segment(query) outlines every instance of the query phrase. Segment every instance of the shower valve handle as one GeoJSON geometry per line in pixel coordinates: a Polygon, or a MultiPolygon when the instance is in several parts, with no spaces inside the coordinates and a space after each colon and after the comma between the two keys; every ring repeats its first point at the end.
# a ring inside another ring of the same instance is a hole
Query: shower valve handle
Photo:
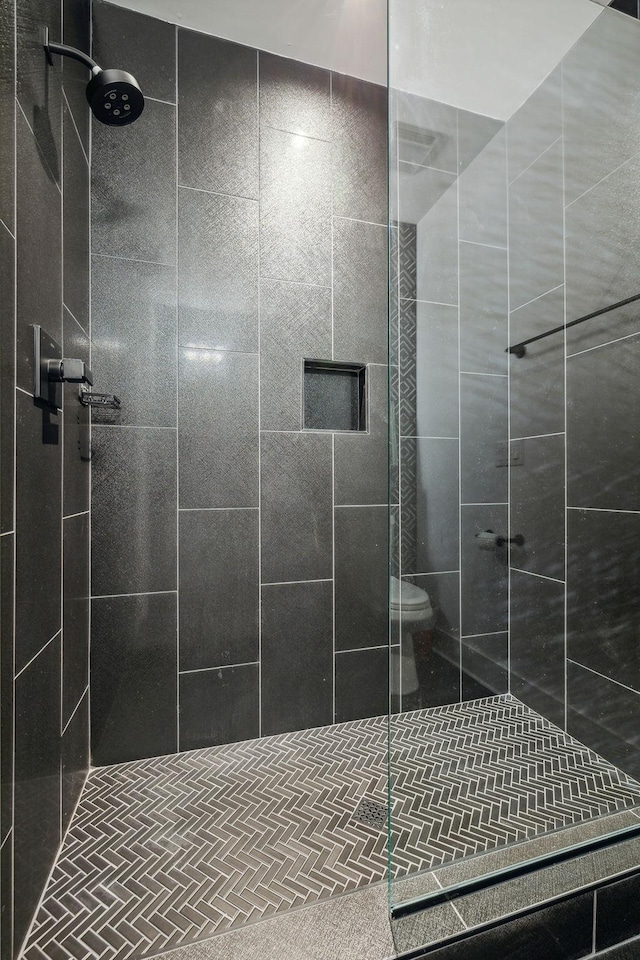
{"type": "Polygon", "coordinates": [[[85,383],[93,386],[93,378],[92,373],[87,367],[84,361],[77,359],[70,359],[66,358],[61,360],[48,360],[48,380],[56,382],[85,383]]]}

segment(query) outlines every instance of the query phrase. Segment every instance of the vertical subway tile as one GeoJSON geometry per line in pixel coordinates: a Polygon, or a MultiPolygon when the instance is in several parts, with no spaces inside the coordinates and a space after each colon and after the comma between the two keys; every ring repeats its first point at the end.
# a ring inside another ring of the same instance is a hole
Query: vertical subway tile
{"type": "Polygon", "coordinates": [[[250,354],[238,354],[181,348],[179,362],[179,412],[178,435],[180,474],[180,508],[246,507],[258,505],[258,356],[250,354]],[[212,410],[212,416],[204,415],[205,410],[212,410]]]}
{"type": "Polygon", "coordinates": [[[509,187],[510,303],[514,309],[544,294],[564,282],[563,239],[564,222],[563,216],[562,145],[556,142],[509,187]]]}
{"type": "MultiPolygon", "coordinates": [[[[510,356],[510,410],[512,438],[525,437],[555,433],[564,431],[565,412],[564,407],[564,336],[560,333],[527,346],[525,357],[510,356]]],[[[511,343],[516,344],[530,337],[536,336],[564,323],[564,288],[560,287],[510,314],[511,343]]]]}
{"type": "Polygon", "coordinates": [[[61,552],[61,437],[58,431],[57,417],[36,407],[32,398],[18,391],[16,398],[17,409],[16,488],[16,670],[20,670],[60,630],[61,552]]]}
{"type": "Polygon", "coordinates": [[[60,638],[59,634],[15,680],[15,783],[14,820],[14,933],[16,945],[21,944],[39,901],[60,843],[61,780],[60,772],[60,638]]]}
{"type": "Polygon", "coordinates": [[[504,462],[508,459],[508,379],[504,376],[468,375],[462,374],[460,380],[460,400],[461,490],[463,503],[506,503],[508,496],[508,470],[504,462]]]}
{"type": "Polygon", "coordinates": [[[509,671],[508,632],[463,639],[461,646],[462,700],[474,699],[480,696],[494,696],[509,691],[509,671]]]}
{"type": "Polygon", "coordinates": [[[416,295],[419,300],[437,303],[458,304],[458,184],[454,179],[448,187],[420,220],[417,225],[417,264],[416,295]]]}
{"type": "Polygon", "coordinates": [[[365,507],[342,507],[335,510],[335,578],[336,582],[335,615],[336,648],[341,651],[387,644],[388,636],[387,603],[388,553],[388,510],[383,506],[365,507]]]}
{"type": "Polygon", "coordinates": [[[640,510],[640,453],[638,445],[638,418],[640,414],[640,392],[637,388],[637,366],[640,355],[640,334],[568,358],[566,366],[567,416],[568,505],[615,510],[640,510]]]}
{"type": "Polygon", "coordinates": [[[178,80],[179,102],[178,118],[179,182],[183,185],[254,199],[258,197],[258,119],[257,96],[257,51],[200,33],[178,28],[178,80]]]}
{"type": "Polygon", "coordinates": [[[65,305],[85,330],[89,331],[89,288],[90,284],[89,251],[89,166],[69,110],[65,102],[63,114],[64,160],[63,173],[63,298],[65,305]]]}
{"type": "Polygon", "coordinates": [[[261,731],[263,736],[325,725],[333,721],[333,582],[269,585],[262,588],[261,697],[262,722],[261,731]]]}
{"type": "Polygon", "coordinates": [[[506,536],[508,528],[508,509],[506,505],[478,505],[462,507],[461,542],[461,584],[462,636],[469,636],[499,632],[507,630],[508,606],[508,547],[488,547],[476,536],[484,531],[489,530],[506,536]]]}
{"type": "Polygon", "coordinates": [[[457,109],[458,131],[458,169],[461,174],[477,158],[496,136],[504,126],[503,121],[470,111],[457,109]]]}
{"type": "Polygon", "coordinates": [[[636,640],[640,626],[640,600],[637,589],[640,572],[640,514],[597,511],[568,510],[567,656],[573,661],[640,692],[640,655],[636,640]]]}
{"type": "MultiPolygon", "coordinates": [[[[398,180],[397,188],[394,183],[390,183],[390,192],[393,198],[393,204],[398,206],[397,214],[393,213],[393,219],[403,223],[410,222],[415,226],[433,210],[433,217],[440,217],[447,210],[453,212],[446,202],[440,205],[439,201],[454,187],[452,194],[457,200],[456,179],[455,174],[413,164],[400,162],[397,176],[398,180]]],[[[447,218],[439,221],[444,230],[445,225],[453,225],[453,216],[449,222],[447,218]]],[[[423,269],[432,265],[420,264],[423,269]]],[[[457,224],[457,208],[454,216],[457,224]]],[[[434,244],[434,252],[438,248],[434,244]]],[[[426,276],[423,271],[422,280],[426,276]]]]}
{"type": "Polygon", "coordinates": [[[173,265],[154,264],[109,257],[92,257],[92,369],[97,390],[117,395],[122,403],[119,410],[95,408],[92,412],[93,422],[134,426],[176,426],[176,403],[177,381],[176,358],[176,271],[173,265]]]}
{"type": "Polygon", "coordinates": [[[565,435],[512,441],[511,451],[518,454],[518,462],[513,461],[510,473],[511,535],[524,537],[524,545],[511,544],[511,565],[520,569],[557,579],[564,579],[565,503],[565,435]]]}
{"type": "MultiPolygon", "coordinates": [[[[69,58],[61,60],[62,81],[63,91],[86,154],[89,155],[91,112],[86,97],[87,75],[86,66],[69,58]]],[[[62,42],[90,55],[92,44],[92,7],[84,0],[62,0],[62,42]]]]}
{"type": "Polygon", "coordinates": [[[24,0],[16,5],[16,92],[18,103],[31,125],[52,177],[59,185],[61,160],[61,58],[54,58],[54,64],[49,66],[43,56],[42,41],[42,29],[48,27],[50,40],[59,42],[61,38],[61,5],[59,0],[24,0]]]}
{"type": "Polygon", "coordinates": [[[0,941],[3,960],[9,960],[13,955],[13,909],[14,905],[13,898],[13,833],[9,832],[5,837],[0,847],[0,941]]]}
{"type": "Polygon", "coordinates": [[[109,65],[118,64],[120,68],[134,75],[145,96],[170,102],[175,102],[176,65],[175,60],[175,26],[154,16],[149,16],[99,0],[93,6],[92,17],[93,37],[93,55],[100,64],[109,65]]]}
{"type": "Polygon", "coordinates": [[[63,732],[61,740],[61,756],[62,778],[61,782],[62,800],[62,829],[63,835],[68,827],[85,781],[89,766],[89,695],[87,691],[78,706],[63,732]]]}
{"type": "Polygon", "coordinates": [[[334,211],[336,216],[383,224],[387,221],[387,153],[386,146],[387,114],[387,92],[385,87],[335,73],[332,76],[332,117],[334,148],[333,171],[334,211]]]}
{"type": "Polygon", "coordinates": [[[401,510],[403,535],[402,562],[402,575],[442,572],[459,569],[459,501],[458,486],[459,464],[459,443],[455,440],[433,439],[403,439],[401,443],[401,510]],[[409,530],[413,530],[413,551],[405,550],[409,530]]]}
{"type": "Polygon", "coordinates": [[[8,534],[0,538],[0,627],[2,639],[0,650],[0,843],[4,842],[12,823],[13,801],[13,739],[14,725],[13,708],[14,696],[13,685],[14,627],[14,534],[8,534]]]}
{"type": "Polygon", "coordinates": [[[636,28],[624,17],[604,12],[568,53],[563,62],[563,123],[566,175],[566,200],[569,204],[640,150],[640,130],[636,122],[640,100],[640,91],[635,83],[629,81],[640,54],[640,37],[636,28]],[[612,59],[607,53],[616,49],[616,56],[612,59]]]}
{"type": "Polygon", "coordinates": [[[569,659],[567,663],[567,726],[568,732],[608,761],[618,766],[636,780],[640,777],[640,695],[583,667],[569,659]]]}
{"type": "Polygon", "coordinates": [[[331,359],[332,297],[330,288],[288,283],[275,280],[262,280],[260,288],[260,398],[261,428],[265,430],[300,430],[303,425],[303,359],[331,359]]]}
{"type": "Polygon", "coordinates": [[[180,750],[189,750],[252,739],[259,736],[259,680],[257,663],[180,674],[180,750]]]}
{"type": "MultiPolygon", "coordinates": [[[[458,377],[459,361],[458,309],[447,305],[418,302],[415,306],[416,316],[415,350],[413,358],[401,349],[401,392],[403,411],[401,430],[406,435],[414,434],[421,437],[458,437],[459,417],[458,377]],[[412,396],[415,396],[415,429],[412,424],[412,396]],[[415,363],[415,372],[411,369],[415,363]]],[[[406,302],[401,305],[401,321],[403,325],[410,304],[406,302]]]]}
{"type": "Polygon", "coordinates": [[[332,578],[332,439],[330,435],[283,433],[264,433],[261,438],[262,526],[261,536],[262,550],[262,582],[267,583],[327,579],[332,578]]]}
{"type": "Polygon", "coordinates": [[[92,590],[94,596],[176,590],[176,437],[175,430],[97,426],[93,428],[92,491],[92,590]]]}
{"type": "Polygon", "coordinates": [[[14,231],[15,204],[14,187],[16,169],[15,146],[15,113],[16,109],[15,88],[15,3],[11,0],[0,5],[0,48],[3,52],[0,67],[0,169],[4,172],[0,182],[0,218],[10,231],[14,231]]]}
{"type": "Polygon", "coordinates": [[[179,202],[179,335],[181,345],[244,352],[257,351],[258,340],[258,202],[240,197],[221,196],[196,190],[180,188],[178,192],[179,202]]]}
{"type": "Polygon", "coordinates": [[[328,70],[290,59],[259,51],[259,102],[261,126],[272,127],[302,136],[307,136],[323,140],[331,140],[331,76],[328,70]]]}
{"type": "Polygon", "coordinates": [[[177,712],[176,593],[157,595],[110,597],[92,601],[91,690],[92,723],[91,728],[93,762],[98,765],[173,753],[177,750],[176,726],[177,712]]]}
{"type": "Polygon", "coordinates": [[[563,67],[559,66],[546,78],[509,120],[507,125],[508,145],[508,174],[511,183],[562,135],[562,75],[563,67]]]}
{"type": "Polygon", "coordinates": [[[388,242],[386,227],[334,218],[333,282],[334,286],[334,352],[337,359],[362,362],[386,363],[388,349],[388,326],[387,322],[388,242]]]}
{"type": "Polygon", "coordinates": [[[503,128],[484,148],[461,175],[459,181],[460,217],[460,239],[503,247],[507,246],[507,197],[506,174],[506,133],[503,128]]]}
{"type": "Polygon", "coordinates": [[[331,145],[327,142],[265,127],[261,133],[260,152],[260,270],[263,277],[325,285],[331,284],[331,184],[330,173],[331,145]]]}
{"type": "Polygon", "coordinates": [[[507,374],[508,279],[507,260],[507,251],[475,243],[461,243],[459,254],[460,286],[460,368],[465,371],[480,373],[507,374]]]}
{"type": "Polygon", "coordinates": [[[97,254],[174,264],[176,255],[176,189],[175,106],[147,99],[143,113],[135,123],[122,127],[112,127],[97,123],[93,127],[92,160],[92,253],[97,254]]]}
{"type": "Polygon", "coordinates": [[[512,570],[511,575],[511,690],[514,695],[558,726],[564,727],[565,664],[564,607],[564,584],[512,570]]]}
{"type": "Polygon", "coordinates": [[[258,510],[240,510],[184,511],[180,512],[180,580],[179,589],[180,669],[191,670],[258,660],[259,634],[258,612],[259,602],[259,525],[258,510]]]}
{"type": "MultiPolygon", "coordinates": [[[[64,473],[63,494],[63,511],[65,516],[88,511],[90,506],[90,410],[80,402],[78,385],[69,383],[63,386],[64,429],[63,436],[63,469],[64,473]]],[[[77,358],[90,367],[90,343],[85,331],[65,307],[63,311],[63,356],[77,358]]]]}
{"type": "Polygon", "coordinates": [[[15,241],[4,225],[0,223],[0,297],[3,307],[0,317],[0,534],[9,531],[13,528],[14,494],[14,460],[13,455],[14,437],[15,395],[15,241]]]}
{"type": "Polygon", "coordinates": [[[16,189],[17,209],[16,219],[17,239],[17,382],[22,389],[33,392],[33,324],[41,324],[53,339],[60,343],[62,330],[62,299],[61,194],[49,168],[20,110],[17,119],[17,185],[16,189]],[[33,257],[35,248],[46,252],[47,256],[33,257]]]}
{"type": "MultiPolygon", "coordinates": [[[[640,158],[636,157],[611,172],[600,182],[566,208],[566,298],[567,320],[573,320],[638,294],[638,287],[633,250],[640,237],[640,213],[638,208],[640,165],[640,158]]],[[[568,351],[572,352],[640,329],[637,310],[617,311],[588,323],[568,333],[568,351]]]]}
{"type": "Polygon", "coordinates": [[[367,368],[368,384],[368,429],[366,433],[335,434],[335,504],[383,504],[389,502],[388,445],[388,402],[387,369],[380,365],[371,365],[367,368]]]}
{"type": "Polygon", "coordinates": [[[336,653],[336,701],[335,722],[339,723],[357,719],[385,715],[388,709],[389,650],[385,647],[377,649],[363,649],[346,652],[336,653]]]}
{"type": "Polygon", "coordinates": [[[89,601],[89,513],[78,515],[63,520],[63,665],[62,688],[62,722],[64,727],[75,709],[89,682],[89,638],[90,624],[89,601]]]}

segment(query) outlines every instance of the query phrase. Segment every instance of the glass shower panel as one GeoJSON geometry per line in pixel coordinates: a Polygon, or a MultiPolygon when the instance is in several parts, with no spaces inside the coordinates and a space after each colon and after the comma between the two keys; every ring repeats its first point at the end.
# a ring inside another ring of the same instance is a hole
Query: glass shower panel
{"type": "Polygon", "coordinates": [[[391,513],[390,616],[391,653],[390,782],[390,881],[392,906],[545,854],[638,826],[640,811],[640,596],[636,588],[640,577],[640,388],[635,374],[640,356],[638,241],[640,237],[640,23],[593,3],[570,25],[547,24],[538,38],[552,51],[544,68],[523,56],[518,76],[502,76],[488,56],[500,29],[505,43],[518,44],[507,24],[461,22],[443,5],[390,3],[391,488],[397,479],[399,508],[391,513]],[[475,47],[458,75],[444,63],[456,30],[458,51],[475,47]]]}

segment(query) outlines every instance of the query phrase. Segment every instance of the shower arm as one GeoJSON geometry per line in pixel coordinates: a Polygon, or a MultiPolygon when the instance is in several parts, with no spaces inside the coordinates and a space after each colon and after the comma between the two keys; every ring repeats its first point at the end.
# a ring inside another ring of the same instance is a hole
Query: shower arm
{"type": "Polygon", "coordinates": [[[47,26],[45,29],[44,41],[43,45],[49,65],[53,65],[52,54],[71,58],[83,64],[94,74],[101,71],[99,65],[90,57],[82,51],[70,46],[49,41],[49,30],[47,26]]]}

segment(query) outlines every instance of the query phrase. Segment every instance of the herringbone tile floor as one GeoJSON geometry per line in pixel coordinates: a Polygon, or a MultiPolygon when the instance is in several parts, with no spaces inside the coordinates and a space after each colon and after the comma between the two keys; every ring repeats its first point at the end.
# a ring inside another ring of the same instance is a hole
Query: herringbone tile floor
{"type": "MultiPolygon", "coordinates": [[[[121,960],[144,957],[382,880],[386,865],[386,830],[380,826],[379,805],[386,802],[387,766],[387,718],[376,718],[92,770],[25,951],[26,960],[121,960]]],[[[512,697],[504,696],[401,715],[392,720],[393,822],[394,872],[399,876],[640,804],[640,786],[512,697]]]]}

